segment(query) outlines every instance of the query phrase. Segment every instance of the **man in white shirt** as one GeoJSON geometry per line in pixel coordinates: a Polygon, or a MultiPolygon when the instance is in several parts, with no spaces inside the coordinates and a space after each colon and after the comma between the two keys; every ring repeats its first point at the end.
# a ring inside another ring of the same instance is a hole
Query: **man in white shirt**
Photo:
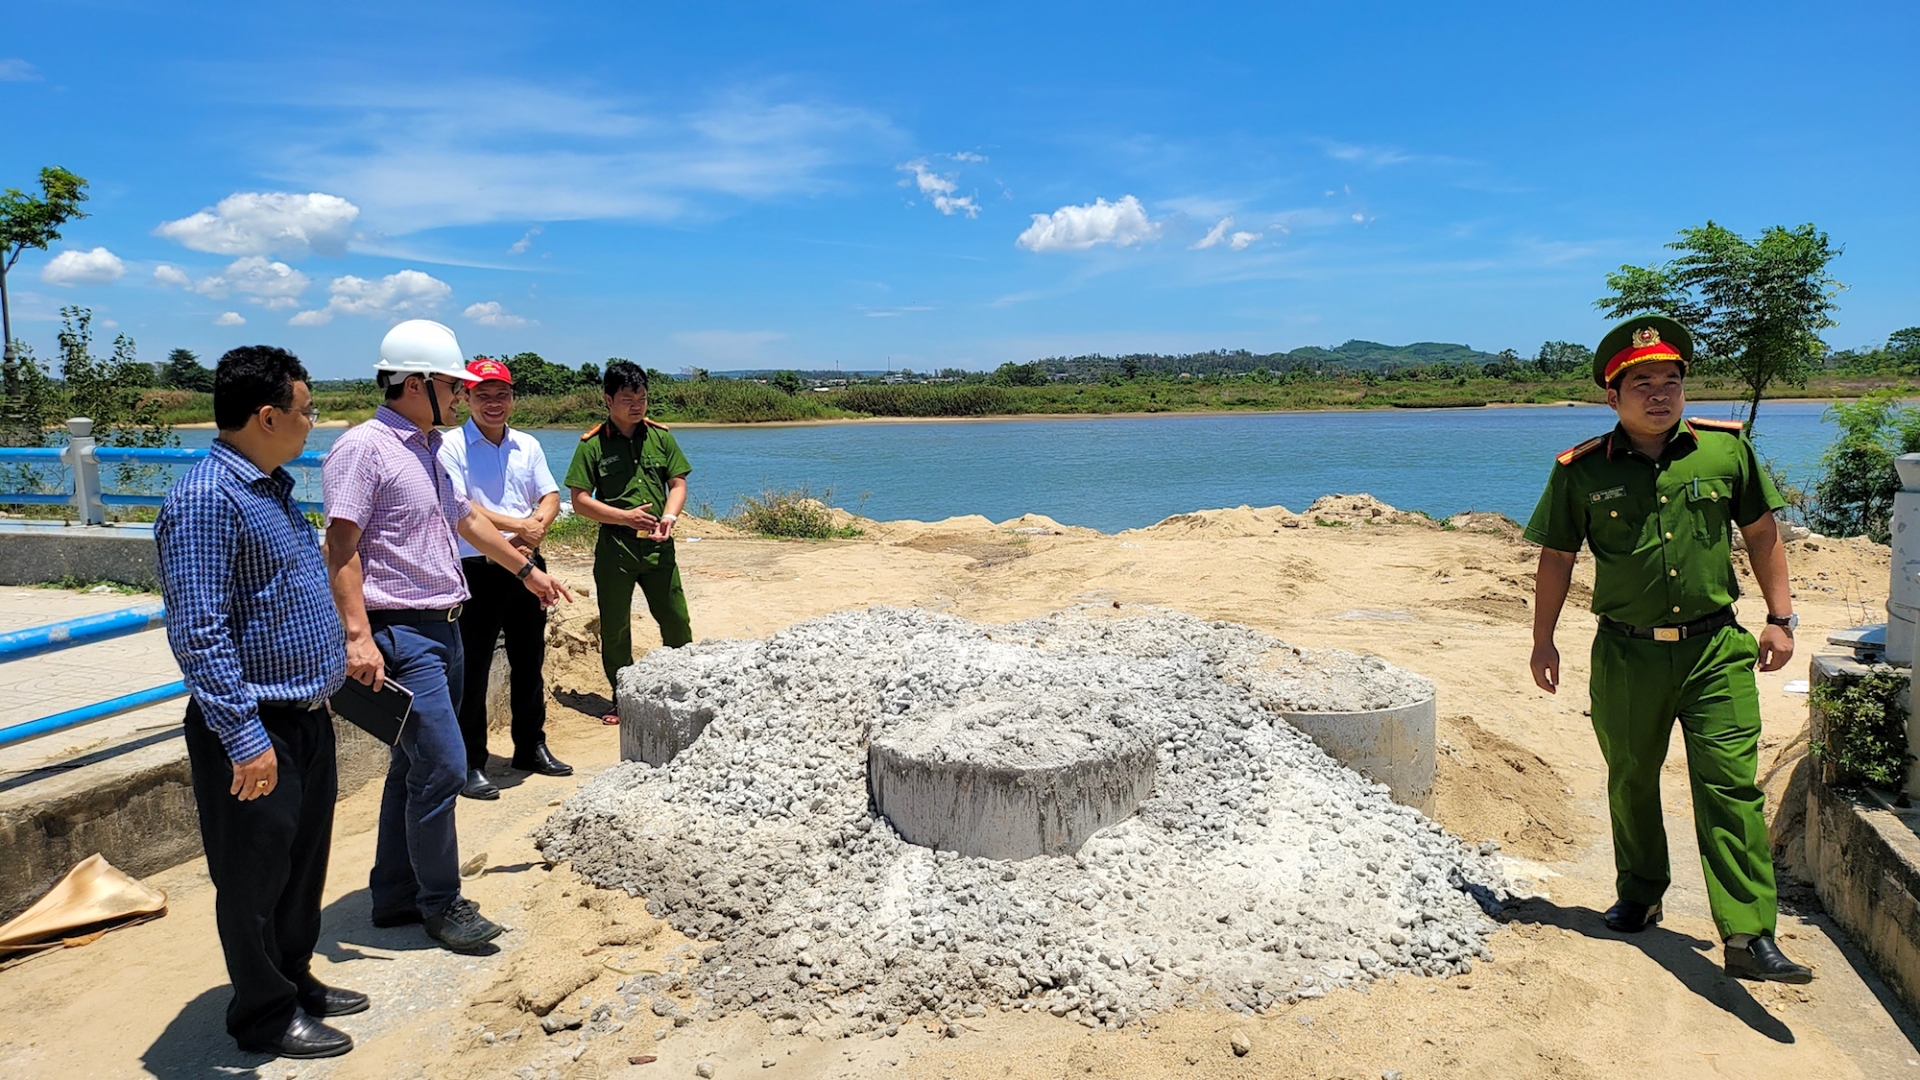
{"type": "MultiPolygon", "coordinates": [[[[556,759],[546,747],[544,663],[546,612],[517,579],[461,540],[461,563],[471,595],[458,620],[467,664],[458,722],[466,745],[468,772],[463,797],[496,800],[500,792],[486,775],[488,722],[486,692],[497,639],[502,633],[509,666],[513,768],[550,776],[571,775],[572,767],[556,759]]],[[[480,357],[468,364],[468,371],[480,380],[469,388],[470,420],[441,444],[440,456],[455,486],[479,513],[545,570],[538,546],[559,512],[560,496],[539,442],[529,434],[509,427],[514,401],[511,372],[501,361],[480,357]]]]}

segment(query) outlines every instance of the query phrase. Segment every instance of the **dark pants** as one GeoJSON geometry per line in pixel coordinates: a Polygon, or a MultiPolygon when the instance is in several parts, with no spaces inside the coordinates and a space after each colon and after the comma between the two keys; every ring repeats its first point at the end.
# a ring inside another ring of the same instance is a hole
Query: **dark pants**
{"type": "Polygon", "coordinates": [[[454,807],[465,782],[465,752],[456,713],[463,672],[461,640],[454,622],[375,626],[373,637],[384,658],[385,674],[413,692],[412,711],[392,752],[380,810],[375,861],[370,877],[371,902],[375,912],[419,911],[424,917],[440,914],[459,896],[458,849],[454,807]]]}
{"type": "Polygon", "coordinates": [[[1647,905],[1660,900],[1670,883],[1671,875],[1659,780],[1676,718],[1683,731],[1697,838],[1712,916],[1723,939],[1735,934],[1772,935],[1777,927],[1777,893],[1762,792],[1756,780],[1761,718],[1754,669],[1759,654],[1756,638],[1735,624],[1713,634],[1670,643],[1633,638],[1603,628],[1594,638],[1590,681],[1591,719],[1609,770],[1608,789],[1615,854],[1617,896],[1647,905]]]}
{"type": "Polygon", "coordinates": [[[693,641],[690,618],[672,541],[642,545],[616,538],[612,527],[602,526],[595,550],[594,579],[601,626],[603,669],[617,701],[619,671],[634,662],[632,651],[632,599],[634,587],[639,586],[666,647],[680,647],[693,641]]]}
{"type": "MultiPolygon", "coordinates": [[[[543,671],[547,614],[538,600],[514,574],[483,557],[464,558],[461,565],[471,594],[458,621],[466,659],[464,686],[459,709],[459,723],[466,749],[467,768],[484,769],[488,760],[487,688],[497,640],[503,633],[509,667],[511,734],[515,757],[527,756],[545,743],[544,727],[546,698],[543,671]]],[[[537,552],[531,558],[544,571],[545,561],[537,552]]]]}
{"type": "Polygon", "coordinates": [[[227,1031],[242,1044],[267,1043],[284,1033],[295,1012],[297,992],[317,985],[308,969],[320,930],[322,894],[327,872],[337,784],[334,729],[327,711],[306,712],[263,706],[259,713],[277,759],[277,784],[267,796],[243,802],[230,793],[233,767],[219,739],[207,726],[198,702],[190,700],[183,725],[209,875],[216,889],[216,923],[234,996],[227,1010],[227,1031]]]}

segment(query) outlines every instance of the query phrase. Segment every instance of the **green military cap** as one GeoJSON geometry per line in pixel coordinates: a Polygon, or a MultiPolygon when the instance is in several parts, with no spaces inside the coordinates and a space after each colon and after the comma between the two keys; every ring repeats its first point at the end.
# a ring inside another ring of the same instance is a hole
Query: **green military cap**
{"type": "Polygon", "coordinates": [[[1664,315],[1644,314],[1632,317],[1616,325],[1604,336],[1595,352],[1593,364],[1593,375],[1597,384],[1605,388],[1623,371],[1641,363],[1667,360],[1678,361],[1684,371],[1690,364],[1694,354],[1694,342],[1691,333],[1678,321],[1664,315]]]}

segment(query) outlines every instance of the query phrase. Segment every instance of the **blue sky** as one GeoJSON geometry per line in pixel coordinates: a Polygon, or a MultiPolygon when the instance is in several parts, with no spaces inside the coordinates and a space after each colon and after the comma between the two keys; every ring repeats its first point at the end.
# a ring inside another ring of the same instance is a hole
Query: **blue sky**
{"type": "Polygon", "coordinates": [[[364,374],[393,319],[425,313],[453,325],[468,353],[534,350],[571,365],[619,354],[660,368],[989,366],[1054,354],[1439,340],[1531,353],[1544,338],[1595,341],[1605,327],[1591,307],[1610,268],[1657,259],[1677,230],[1712,218],[1743,232],[1812,220],[1845,247],[1837,347],[1871,344],[1920,318],[1920,67],[1910,55],[1920,22],[1912,3],[1835,5],[1433,4],[823,4],[179,3],[10,1],[0,49],[0,186],[30,187],[41,164],[61,164],[91,181],[90,216],[11,275],[16,336],[51,354],[59,306],[85,303],[154,360],[181,345],[205,356],[259,340],[292,347],[321,378],[364,374]]]}

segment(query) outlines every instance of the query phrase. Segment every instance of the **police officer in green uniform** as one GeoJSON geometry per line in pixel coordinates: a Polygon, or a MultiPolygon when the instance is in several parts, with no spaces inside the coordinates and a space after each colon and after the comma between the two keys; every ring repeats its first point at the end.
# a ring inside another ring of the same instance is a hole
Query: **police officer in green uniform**
{"type": "Polygon", "coordinates": [[[1776,671],[1792,658],[1794,626],[1785,555],[1773,512],[1784,505],[1737,422],[1684,419],[1684,377],[1694,351],[1690,333],[1673,319],[1646,314],[1619,324],[1600,342],[1593,373],[1619,418],[1615,430],[1562,452],[1524,535],[1542,546],[1537,573],[1532,674],[1539,687],[1555,693],[1562,671],[1554,636],[1580,545],[1588,545],[1596,562],[1592,609],[1600,618],[1591,653],[1591,718],[1606,764],[1618,896],[1605,921],[1615,931],[1637,932],[1658,921],[1671,874],[1659,792],[1660,774],[1676,718],[1683,730],[1698,842],[1714,921],[1725,943],[1725,972],[1744,979],[1807,983],[1812,972],[1784,957],[1774,939],[1777,915],[1775,880],[1756,769],[1761,720],[1754,670],[1776,671]],[[1731,530],[1739,528],[1769,614],[1758,640],[1737,622],[1732,606],[1740,591],[1731,558],[1731,530]]]}
{"type": "MultiPolygon", "coordinates": [[[[609,419],[582,436],[565,478],[575,512],[601,524],[595,550],[594,575],[601,628],[603,668],[616,693],[618,670],[633,663],[631,621],[632,591],[637,583],[667,647],[679,647],[692,641],[689,615],[676,562],[672,531],[685,504],[690,466],[669,429],[647,417],[648,377],[639,365],[623,360],[609,363],[602,380],[609,419]]],[[[618,713],[608,713],[603,722],[617,725],[618,713]]]]}

